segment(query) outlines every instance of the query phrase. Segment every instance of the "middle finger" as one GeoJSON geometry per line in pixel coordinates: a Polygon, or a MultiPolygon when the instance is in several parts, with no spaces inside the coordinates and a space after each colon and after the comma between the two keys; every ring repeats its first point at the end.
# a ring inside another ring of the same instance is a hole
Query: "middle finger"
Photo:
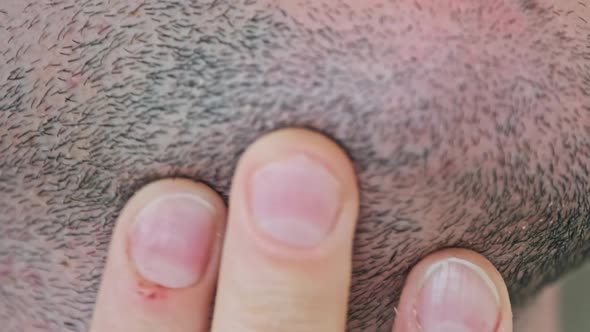
{"type": "Polygon", "coordinates": [[[232,187],[228,225],[222,259],[212,330],[216,332],[251,331],[309,331],[340,332],[345,329],[351,266],[352,242],[358,210],[358,191],[352,165],[344,153],[337,145],[320,135],[305,130],[289,129],[269,134],[253,144],[243,156],[237,168],[232,187]]]}

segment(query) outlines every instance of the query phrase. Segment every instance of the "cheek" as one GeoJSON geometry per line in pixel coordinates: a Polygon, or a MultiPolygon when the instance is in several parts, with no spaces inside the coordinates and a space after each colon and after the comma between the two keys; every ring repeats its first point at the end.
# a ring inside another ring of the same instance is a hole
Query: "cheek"
{"type": "Polygon", "coordinates": [[[517,35],[523,33],[533,23],[527,13],[539,9],[535,1],[529,1],[529,5],[523,6],[517,1],[505,1],[485,3],[461,0],[452,2],[443,2],[431,0],[418,2],[406,0],[391,2],[379,0],[353,1],[319,0],[312,3],[302,3],[290,0],[273,1],[287,14],[295,20],[308,28],[328,28],[349,33],[353,31],[366,34],[374,33],[381,26],[387,26],[387,38],[398,38],[398,32],[404,32],[404,38],[413,39],[412,34],[417,32],[429,37],[434,37],[449,34],[465,33],[465,31],[492,31],[496,33],[517,35]]]}

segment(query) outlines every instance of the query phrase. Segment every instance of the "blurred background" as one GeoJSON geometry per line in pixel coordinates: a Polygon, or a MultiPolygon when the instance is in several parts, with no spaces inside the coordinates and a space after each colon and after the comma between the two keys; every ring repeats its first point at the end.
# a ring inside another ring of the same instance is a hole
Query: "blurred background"
{"type": "Polygon", "coordinates": [[[515,313],[517,319],[515,323],[515,332],[590,332],[590,264],[589,264],[572,273],[555,285],[547,287],[534,302],[530,304],[525,312],[521,312],[515,313]]]}
{"type": "Polygon", "coordinates": [[[589,264],[569,276],[561,283],[562,287],[559,295],[561,303],[561,322],[562,332],[590,332],[590,264],[589,264]]]}

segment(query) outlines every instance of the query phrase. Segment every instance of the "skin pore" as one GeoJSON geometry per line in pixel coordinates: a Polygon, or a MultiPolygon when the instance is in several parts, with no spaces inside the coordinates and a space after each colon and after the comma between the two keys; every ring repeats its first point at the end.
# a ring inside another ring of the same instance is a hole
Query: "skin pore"
{"type": "Polygon", "coordinates": [[[438,249],[452,246],[472,249],[485,255],[504,276],[516,307],[522,305],[542,288],[582,262],[588,253],[590,131],[590,48],[589,37],[590,2],[569,0],[417,1],[274,1],[2,0],[0,8],[0,122],[0,322],[9,331],[83,331],[88,327],[114,222],[124,202],[138,188],[155,179],[177,176],[205,181],[226,197],[235,164],[242,151],[261,134],[286,126],[300,126],[318,130],[339,142],[356,165],[361,193],[361,211],[355,240],[348,331],[390,331],[405,274],[420,258],[438,249]]]}

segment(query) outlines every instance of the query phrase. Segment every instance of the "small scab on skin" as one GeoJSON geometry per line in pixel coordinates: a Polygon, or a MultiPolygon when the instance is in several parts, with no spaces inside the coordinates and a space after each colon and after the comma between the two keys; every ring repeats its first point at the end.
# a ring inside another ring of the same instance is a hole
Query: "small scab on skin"
{"type": "Polygon", "coordinates": [[[147,301],[152,301],[161,300],[166,298],[166,289],[162,286],[142,280],[139,280],[137,286],[137,294],[143,299],[147,301]]]}
{"type": "Polygon", "coordinates": [[[138,5],[135,9],[131,11],[129,15],[132,16],[138,16],[139,12],[139,11],[145,4],[146,3],[142,3],[138,5]]]}

